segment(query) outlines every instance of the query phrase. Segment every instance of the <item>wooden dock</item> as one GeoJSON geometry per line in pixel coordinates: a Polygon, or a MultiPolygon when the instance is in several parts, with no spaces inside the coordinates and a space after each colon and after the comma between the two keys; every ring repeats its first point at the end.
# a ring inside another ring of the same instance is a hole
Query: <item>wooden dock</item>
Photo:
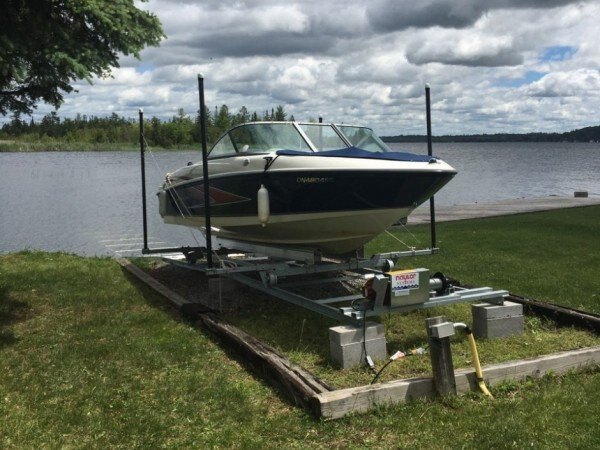
{"type": "MultiPolygon", "coordinates": [[[[436,222],[440,222],[509,215],[568,208],[600,205],[600,196],[584,197],[577,197],[549,196],[548,197],[528,198],[524,198],[505,200],[489,203],[477,203],[462,205],[436,205],[436,222]]],[[[429,206],[429,202],[426,202],[415,210],[408,218],[408,224],[416,224],[429,223],[430,219],[429,206]]]]}

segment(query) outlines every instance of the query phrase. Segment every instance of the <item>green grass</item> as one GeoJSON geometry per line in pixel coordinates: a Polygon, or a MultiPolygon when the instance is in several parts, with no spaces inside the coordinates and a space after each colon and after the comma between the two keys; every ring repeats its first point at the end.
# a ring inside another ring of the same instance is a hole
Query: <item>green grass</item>
{"type": "MultiPolygon", "coordinates": [[[[465,284],[486,285],[509,290],[514,293],[600,314],[600,207],[595,206],[465,221],[437,223],[438,246],[442,249],[440,254],[430,257],[420,257],[406,262],[407,265],[428,267],[433,271],[441,271],[460,280],[465,284]]],[[[384,234],[369,245],[369,250],[374,253],[400,246],[393,237],[384,234]]],[[[422,244],[429,245],[429,227],[411,227],[410,231],[422,244]]],[[[396,234],[412,245],[419,245],[406,231],[397,231],[396,234]]]]}
{"type": "MultiPolygon", "coordinates": [[[[162,299],[122,272],[111,259],[77,257],[72,255],[26,252],[0,256],[0,448],[155,448],[159,447],[196,448],[402,448],[599,448],[600,436],[596,418],[600,417],[600,372],[593,370],[519,383],[508,383],[493,389],[496,399],[492,401],[475,394],[439,401],[423,401],[378,408],[371,412],[331,422],[316,421],[251,374],[242,363],[210,337],[179,318],[162,299]]],[[[500,250],[496,259],[494,245],[507,242],[495,220],[471,222],[478,236],[459,245],[478,247],[481,243],[496,267],[478,266],[452,244],[451,236],[469,228],[469,222],[440,225],[438,231],[444,253],[426,261],[440,261],[438,270],[457,260],[448,273],[474,284],[493,284],[526,295],[542,298],[545,290],[534,281],[548,276],[538,272],[595,264],[598,268],[598,207],[514,217],[519,225],[512,235],[537,229],[555,245],[541,244],[537,264],[526,257],[531,247],[540,245],[535,234],[514,244],[514,252],[500,250]],[[513,263],[532,269],[528,277],[498,271],[513,263]],[[552,263],[543,260],[553,247],[561,249],[552,263]],[[576,236],[562,233],[571,228],[576,236]]],[[[594,270],[585,269],[570,278],[569,287],[546,299],[575,306],[593,306],[598,293],[594,270]]],[[[327,320],[309,318],[305,323],[291,323],[283,347],[311,353],[327,320]]],[[[529,323],[527,328],[554,334],[554,325],[546,322],[529,323]]],[[[479,343],[483,362],[496,351],[479,343]]],[[[273,325],[279,317],[264,308],[268,325],[273,325]]],[[[545,335],[533,336],[530,346],[544,345],[545,335]]],[[[458,340],[454,361],[468,358],[459,353],[463,343],[458,340]]],[[[398,329],[397,342],[410,337],[407,330],[398,329]]],[[[489,257],[472,256],[481,263],[489,257]]]]}

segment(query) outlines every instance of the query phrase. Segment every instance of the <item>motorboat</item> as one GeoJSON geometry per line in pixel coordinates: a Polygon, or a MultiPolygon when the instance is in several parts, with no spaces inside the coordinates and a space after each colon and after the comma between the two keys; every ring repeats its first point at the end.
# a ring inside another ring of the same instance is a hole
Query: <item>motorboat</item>
{"type": "MultiPolygon", "coordinates": [[[[370,128],[340,124],[285,122],[251,122],[232,127],[218,139],[208,154],[209,208],[212,234],[217,236],[244,242],[313,249],[327,255],[340,255],[352,253],[395,223],[431,197],[456,174],[456,170],[439,158],[409,153],[392,151],[370,128]]],[[[205,226],[205,200],[202,162],[188,165],[168,174],[158,194],[160,213],[165,223],[201,228],[205,226]]]]}

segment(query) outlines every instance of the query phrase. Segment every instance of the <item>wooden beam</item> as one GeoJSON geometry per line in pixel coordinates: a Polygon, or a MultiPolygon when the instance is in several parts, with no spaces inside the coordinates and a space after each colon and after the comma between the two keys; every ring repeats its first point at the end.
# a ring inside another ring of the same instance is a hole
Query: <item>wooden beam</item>
{"type": "MultiPolygon", "coordinates": [[[[426,397],[430,398],[435,395],[435,390],[433,378],[414,378],[416,379],[398,380],[386,383],[345,389],[323,393],[317,395],[321,416],[326,419],[336,419],[355,412],[364,412],[377,405],[401,403],[411,399],[426,397]]],[[[539,377],[550,372],[558,374],[574,369],[600,364],[600,346],[558,353],[541,357],[492,365],[483,368],[483,373],[486,383],[493,385],[504,381],[523,380],[528,377],[539,377]]],[[[474,369],[462,369],[455,372],[457,391],[463,393],[478,389],[474,369]]]]}
{"type": "Polygon", "coordinates": [[[192,303],[187,299],[171,290],[154,278],[125,258],[117,258],[116,260],[118,264],[140,280],[166,298],[174,307],[180,308],[184,305],[192,303]]]}
{"type": "Polygon", "coordinates": [[[426,319],[426,328],[432,366],[434,385],[438,394],[442,396],[449,395],[456,395],[457,391],[456,386],[451,349],[449,337],[438,339],[432,335],[432,326],[446,322],[446,318],[442,316],[431,317],[426,319]]]}
{"type": "Polygon", "coordinates": [[[330,387],[322,381],[298,366],[292,363],[274,349],[236,327],[221,320],[213,314],[199,314],[199,321],[203,327],[209,330],[228,343],[230,347],[235,349],[250,364],[254,371],[281,389],[284,394],[295,404],[303,407],[313,413],[318,412],[318,403],[315,399],[316,395],[322,393],[330,391],[330,387]]]}
{"type": "Polygon", "coordinates": [[[326,419],[336,419],[355,412],[364,412],[378,405],[401,403],[414,399],[426,397],[431,398],[435,397],[435,389],[432,377],[391,381],[387,383],[342,389],[326,393],[317,394],[316,398],[319,403],[319,415],[326,419]]]}
{"type": "Polygon", "coordinates": [[[540,301],[520,296],[511,293],[506,299],[523,304],[526,310],[531,313],[547,317],[555,321],[560,324],[569,326],[573,325],[595,331],[596,333],[600,333],[600,315],[595,314],[550,303],[540,301]]]}

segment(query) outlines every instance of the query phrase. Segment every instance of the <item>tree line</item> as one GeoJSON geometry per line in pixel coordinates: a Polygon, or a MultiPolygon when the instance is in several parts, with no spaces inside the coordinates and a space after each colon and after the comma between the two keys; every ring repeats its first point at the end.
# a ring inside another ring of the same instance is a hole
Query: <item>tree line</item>
{"type": "MultiPolygon", "coordinates": [[[[139,119],[122,117],[114,113],[107,117],[90,116],[78,114],[73,118],[60,118],[56,111],[52,111],[36,122],[33,118],[24,120],[16,113],[10,122],[5,123],[0,130],[0,139],[30,142],[58,141],[97,144],[135,144],[139,142],[139,119]]],[[[180,108],[176,115],[164,121],[155,116],[144,120],[144,134],[147,144],[152,147],[167,148],[189,146],[200,142],[200,118],[199,109],[192,117],[180,108]]],[[[260,114],[255,111],[250,113],[244,105],[237,112],[232,113],[227,105],[223,104],[219,107],[205,109],[207,141],[212,144],[220,135],[233,126],[251,121],[268,120],[279,121],[288,120],[284,107],[280,105],[260,114]]],[[[289,120],[294,120],[292,115],[289,120]]]]}
{"type": "MultiPolygon", "coordinates": [[[[490,134],[464,135],[452,135],[432,136],[433,142],[566,142],[600,142],[600,126],[592,126],[561,133],[546,133],[538,132],[522,134],[512,134],[508,133],[490,134]]],[[[424,135],[401,135],[397,136],[385,136],[381,138],[386,142],[392,142],[396,143],[407,142],[426,142],[428,138],[424,135]]]]}

